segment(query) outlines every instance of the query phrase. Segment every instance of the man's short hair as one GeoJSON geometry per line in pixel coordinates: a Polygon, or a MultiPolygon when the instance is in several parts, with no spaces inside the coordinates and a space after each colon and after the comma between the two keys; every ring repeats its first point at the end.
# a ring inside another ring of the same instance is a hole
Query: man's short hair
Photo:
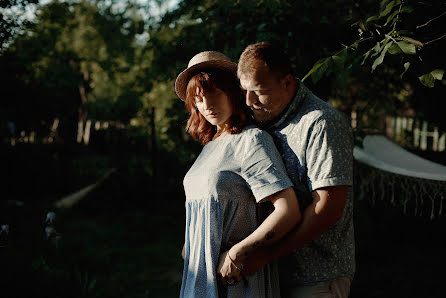
{"type": "Polygon", "coordinates": [[[261,42],[253,44],[247,46],[241,55],[238,62],[238,66],[237,73],[239,77],[243,72],[252,70],[252,65],[255,60],[263,61],[270,70],[278,76],[278,78],[282,78],[289,74],[294,75],[293,70],[291,66],[290,60],[286,54],[279,47],[267,42],[261,42]]]}

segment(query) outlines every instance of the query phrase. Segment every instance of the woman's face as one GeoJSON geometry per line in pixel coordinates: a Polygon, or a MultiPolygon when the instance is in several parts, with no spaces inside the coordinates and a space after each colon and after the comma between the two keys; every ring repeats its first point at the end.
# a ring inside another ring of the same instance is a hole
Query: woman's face
{"type": "Polygon", "coordinates": [[[224,128],[224,126],[227,122],[231,116],[233,112],[233,108],[229,98],[223,90],[216,88],[211,91],[204,91],[197,87],[196,90],[195,100],[195,104],[199,111],[205,118],[208,122],[220,128],[224,128]]]}

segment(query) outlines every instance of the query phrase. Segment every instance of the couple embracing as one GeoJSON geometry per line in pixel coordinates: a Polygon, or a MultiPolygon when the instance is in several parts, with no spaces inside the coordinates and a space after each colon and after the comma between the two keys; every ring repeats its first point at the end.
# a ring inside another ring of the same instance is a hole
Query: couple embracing
{"type": "Polygon", "coordinates": [[[348,121],[331,106],[314,95],[293,73],[290,62],[279,47],[265,42],[248,45],[241,55],[237,65],[220,52],[208,51],[199,53],[192,58],[187,67],[176,79],[175,90],[190,114],[186,127],[189,134],[203,145],[203,149],[184,178],[186,216],[185,239],[183,250],[184,267],[180,297],[343,297],[348,297],[355,269],[352,190],[353,170],[353,139],[348,121]]]}

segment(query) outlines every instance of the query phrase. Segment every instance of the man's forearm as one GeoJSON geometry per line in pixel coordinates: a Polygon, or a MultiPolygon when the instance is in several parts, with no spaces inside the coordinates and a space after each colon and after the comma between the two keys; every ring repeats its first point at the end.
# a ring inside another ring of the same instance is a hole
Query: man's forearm
{"type": "MultiPolygon", "coordinates": [[[[282,256],[289,254],[293,251],[306,245],[317,238],[340,219],[345,203],[345,196],[336,198],[336,202],[329,199],[329,196],[321,199],[320,197],[315,198],[315,202],[306,208],[302,215],[302,222],[292,230],[284,237],[273,245],[270,251],[274,260],[282,256]]],[[[325,197],[326,193],[321,195],[325,197]]]]}

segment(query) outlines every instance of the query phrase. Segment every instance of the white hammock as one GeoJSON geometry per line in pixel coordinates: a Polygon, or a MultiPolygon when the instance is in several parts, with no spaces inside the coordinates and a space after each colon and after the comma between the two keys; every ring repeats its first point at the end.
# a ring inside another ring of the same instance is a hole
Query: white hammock
{"type": "Polygon", "coordinates": [[[406,212],[407,202],[414,201],[415,214],[420,214],[424,200],[431,199],[431,219],[436,214],[435,209],[439,209],[438,214],[441,215],[443,202],[446,196],[446,166],[427,160],[409,152],[389,140],[383,136],[379,135],[368,135],[363,140],[363,149],[355,145],[354,152],[354,157],[357,162],[367,165],[367,170],[356,169],[357,175],[359,179],[361,195],[370,197],[374,201],[379,196],[383,199],[390,197],[390,201],[395,205],[395,192],[396,192],[406,212]],[[380,192],[375,192],[378,185],[380,192]]]}

